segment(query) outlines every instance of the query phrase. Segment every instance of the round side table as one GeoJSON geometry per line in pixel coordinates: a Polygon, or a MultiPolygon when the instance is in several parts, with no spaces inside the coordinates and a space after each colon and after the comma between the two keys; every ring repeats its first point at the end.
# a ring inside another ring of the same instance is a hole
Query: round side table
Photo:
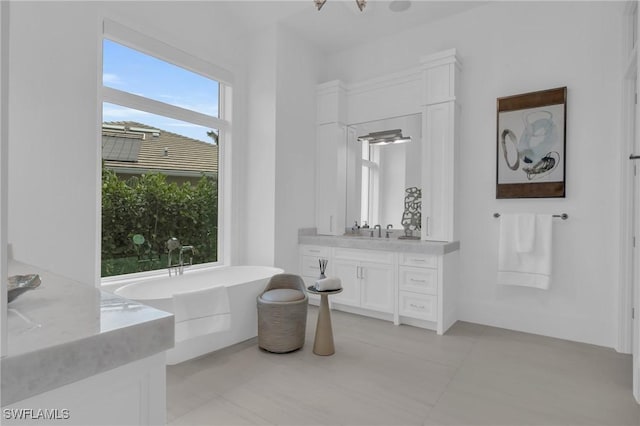
{"type": "Polygon", "coordinates": [[[307,288],[308,293],[317,294],[321,296],[320,307],[318,315],[314,345],[313,350],[313,354],[324,356],[333,355],[335,352],[330,312],[329,308],[328,297],[330,295],[342,292],[342,289],[323,291],[316,290],[312,285],[307,288]]]}

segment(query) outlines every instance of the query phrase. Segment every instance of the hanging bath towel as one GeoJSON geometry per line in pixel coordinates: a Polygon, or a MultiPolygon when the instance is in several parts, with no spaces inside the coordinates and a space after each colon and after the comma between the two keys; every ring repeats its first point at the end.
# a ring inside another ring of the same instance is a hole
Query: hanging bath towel
{"type": "Polygon", "coordinates": [[[498,260],[498,283],[504,285],[526,286],[542,289],[548,289],[550,284],[552,251],[552,215],[504,214],[500,218],[500,234],[498,260]]]}
{"type": "Polygon", "coordinates": [[[210,288],[173,295],[173,304],[175,319],[175,341],[178,342],[208,334],[228,330],[231,324],[231,320],[230,303],[226,286],[218,286],[210,288]]]}

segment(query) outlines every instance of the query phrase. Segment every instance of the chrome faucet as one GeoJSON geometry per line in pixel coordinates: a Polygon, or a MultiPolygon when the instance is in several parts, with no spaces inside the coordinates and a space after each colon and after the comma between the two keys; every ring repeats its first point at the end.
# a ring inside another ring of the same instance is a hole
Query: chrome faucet
{"type": "Polygon", "coordinates": [[[169,276],[172,276],[171,269],[177,266],[172,264],[172,252],[175,250],[179,249],[181,247],[180,243],[178,239],[174,237],[173,237],[168,240],[166,244],[168,252],[168,268],[169,276]]]}
{"type": "Polygon", "coordinates": [[[172,268],[175,275],[183,275],[185,263],[184,258],[184,253],[187,251],[191,251],[191,256],[189,257],[189,261],[188,265],[192,265],[195,248],[189,245],[182,246],[178,239],[173,237],[168,240],[166,244],[168,252],[168,268],[169,276],[172,276],[172,268]],[[178,263],[172,263],[172,254],[174,250],[178,250],[179,257],[178,259],[178,263]]]}
{"type": "Polygon", "coordinates": [[[184,267],[185,265],[183,256],[184,252],[189,251],[191,251],[191,256],[189,257],[189,261],[188,266],[191,266],[193,261],[194,247],[189,245],[185,246],[181,246],[179,254],[179,274],[182,275],[184,271],[184,267]]]}
{"type": "Polygon", "coordinates": [[[386,236],[384,237],[389,238],[390,236],[390,232],[391,234],[393,226],[392,224],[388,224],[386,228],[386,236]]]}
{"type": "Polygon", "coordinates": [[[378,230],[378,238],[381,238],[381,226],[382,225],[378,224],[374,226],[375,227],[373,228],[378,230]]]}

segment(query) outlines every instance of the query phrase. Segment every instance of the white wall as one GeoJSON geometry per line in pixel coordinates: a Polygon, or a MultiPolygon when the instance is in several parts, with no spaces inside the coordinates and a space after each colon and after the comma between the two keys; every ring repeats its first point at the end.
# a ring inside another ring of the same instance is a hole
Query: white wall
{"type": "Polygon", "coordinates": [[[607,346],[615,346],[615,328],[618,255],[619,181],[617,168],[620,155],[619,133],[621,65],[621,3],[569,2],[496,2],[470,10],[447,19],[401,33],[382,41],[328,57],[328,78],[354,82],[415,66],[421,56],[456,47],[463,65],[460,99],[462,105],[459,170],[460,181],[459,232],[461,243],[461,287],[459,302],[461,319],[486,324],[607,346]],[[566,85],[568,90],[567,145],[567,197],[562,199],[495,200],[496,143],[496,98],[566,85]],[[554,258],[551,290],[545,291],[523,288],[508,288],[496,285],[498,221],[491,216],[493,212],[569,213],[568,221],[554,221],[554,258]]]}
{"type": "Polygon", "coordinates": [[[274,225],[275,193],[276,131],[276,126],[277,32],[276,27],[272,26],[253,37],[249,41],[247,82],[248,126],[248,135],[245,155],[244,173],[246,190],[244,195],[246,208],[243,215],[246,228],[246,233],[243,245],[244,251],[244,263],[258,265],[273,265],[274,259],[275,230],[274,225]]]}
{"type": "Polygon", "coordinates": [[[315,184],[316,86],[321,81],[322,55],[310,44],[284,28],[278,30],[277,97],[277,124],[275,204],[275,265],[295,274],[298,269],[298,228],[315,227],[315,184]]]}
{"type": "Polygon", "coordinates": [[[288,272],[296,272],[298,268],[298,228],[313,227],[315,223],[315,159],[316,86],[320,80],[321,57],[314,47],[282,26],[273,26],[250,36],[249,45],[247,80],[248,138],[244,156],[247,161],[243,166],[247,208],[243,216],[247,234],[243,236],[244,263],[279,266],[288,272]]]}
{"type": "Polygon", "coordinates": [[[7,242],[8,222],[7,218],[8,174],[8,102],[9,38],[9,2],[0,2],[0,9],[0,358],[6,354],[7,332],[7,282],[7,242]]]}
{"type": "MultiPolygon", "coordinates": [[[[225,14],[216,14],[217,4],[198,2],[185,4],[173,2],[11,2],[10,112],[9,223],[9,241],[13,243],[17,259],[74,279],[93,284],[100,273],[96,260],[100,223],[98,182],[100,149],[99,134],[100,109],[97,88],[101,85],[100,52],[103,16],[109,18],[233,72],[244,78],[245,48],[227,35],[234,24],[225,14]]],[[[246,112],[234,109],[234,126],[246,122],[246,112]]],[[[239,129],[234,140],[240,147],[243,143],[243,131],[239,129]]],[[[240,84],[236,95],[242,100],[242,88],[240,84]]],[[[236,187],[235,191],[242,193],[243,187],[236,187]]],[[[231,230],[238,227],[236,218],[231,230]]]]}
{"type": "Polygon", "coordinates": [[[98,123],[97,88],[98,81],[97,20],[92,6],[82,3],[75,4],[71,7],[57,3],[15,3],[11,4],[10,98],[9,102],[10,116],[9,143],[10,156],[9,177],[9,242],[13,243],[15,258],[84,282],[94,284],[96,275],[95,250],[97,189],[96,172],[98,145],[98,123]]]}

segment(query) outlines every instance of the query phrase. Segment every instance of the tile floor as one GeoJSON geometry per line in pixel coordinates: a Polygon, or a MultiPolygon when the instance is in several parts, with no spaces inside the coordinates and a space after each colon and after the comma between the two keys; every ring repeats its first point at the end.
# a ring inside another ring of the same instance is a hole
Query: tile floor
{"type": "Polygon", "coordinates": [[[259,350],[254,339],[197,359],[167,368],[167,418],[170,425],[520,425],[640,425],[640,408],[631,395],[631,357],[609,349],[467,323],[459,322],[444,336],[437,336],[434,332],[340,312],[332,311],[336,355],[328,357],[315,356],[312,351],[317,309],[310,306],[306,344],[302,350],[279,356],[259,350]]]}

